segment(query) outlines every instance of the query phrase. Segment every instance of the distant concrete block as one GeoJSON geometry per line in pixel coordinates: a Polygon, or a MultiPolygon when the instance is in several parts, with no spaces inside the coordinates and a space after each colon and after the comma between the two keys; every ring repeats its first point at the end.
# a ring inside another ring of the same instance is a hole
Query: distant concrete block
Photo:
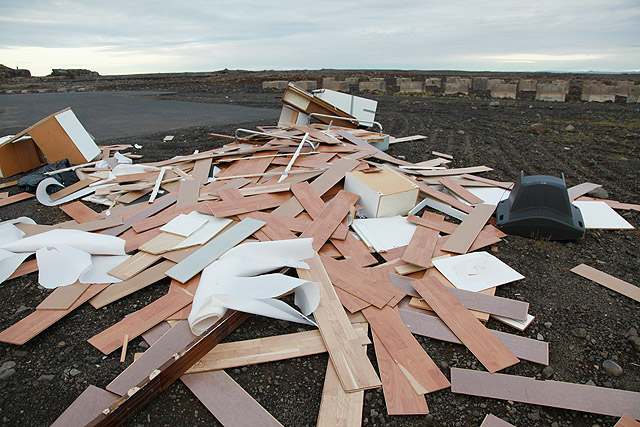
{"type": "Polygon", "coordinates": [[[322,82],[322,86],[323,88],[327,88],[327,86],[326,86],[329,82],[333,82],[337,81],[336,77],[323,77],[322,82]]]}
{"type": "Polygon", "coordinates": [[[544,101],[557,102],[565,102],[565,86],[562,84],[548,84],[538,83],[536,87],[536,100],[544,101]]]}
{"type": "Polygon", "coordinates": [[[382,92],[386,91],[386,83],[383,79],[377,80],[373,80],[372,78],[372,80],[359,83],[359,90],[362,91],[377,91],[382,92]]]}
{"type": "Polygon", "coordinates": [[[606,102],[608,101],[615,102],[616,90],[616,86],[610,86],[602,84],[584,84],[583,87],[581,98],[582,101],[593,102],[606,102]]]}
{"type": "Polygon", "coordinates": [[[412,79],[407,77],[397,77],[396,80],[396,86],[402,86],[400,85],[404,82],[411,82],[412,79]]]}
{"type": "Polygon", "coordinates": [[[358,77],[348,77],[344,80],[350,85],[352,85],[356,86],[359,84],[360,80],[358,77]]]}
{"type": "Polygon", "coordinates": [[[558,85],[562,85],[564,87],[565,95],[569,93],[570,87],[570,80],[554,80],[550,83],[558,85]]]}
{"type": "Polygon", "coordinates": [[[442,79],[440,78],[426,78],[425,81],[425,86],[428,87],[438,87],[438,88],[442,86],[442,79]]]}
{"type": "Polygon", "coordinates": [[[262,84],[262,88],[265,89],[277,89],[282,90],[286,89],[287,85],[288,85],[288,81],[285,81],[282,80],[278,81],[264,81],[262,84]]]}
{"type": "Polygon", "coordinates": [[[409,80],[410,81],[404,81],[400,83],[400,92],[409,93],[426,93],[426,87],[424,82],[417,82],[409,80]]]}
{"type": "Polygon", "coordinates": [[[532,79],[520,79],[518,85],[518,90],[522,92],[536,92],[537,86],[537,81],[532,79]]]}
{"type": "Polygon", "coordinates": [[[627,97],[627,103],[636,103],[640,102],[640,85],[634,85],[629,88],[629,94],[627,97]]]}
{"type": "Polygon", "coordinates": [[[502,84],[495,84],[491,86],[491,97],[493,98],[512,99],[516,99],[517,89],[517,84],[513,83],[506,83],[502,84]]]}
{"type": "Polygon", "coordinates": [[[293,82],[296,86],[304,90],[308,91],[317,89],[318,83],[317,85],[317,81],[295,81],[297,82],[293,82]]]}
{"type": "Polygon", "coordinates": [[[322,88],[336,91],[340,91],[341,89],[341,82],[338,81],[334,79],[330,80],[329,80],[325,78],[323,80],[322,88]]]}
{"type": "Polygon", "coordinates": [[[630,89],[633,87],[634,83],[633,81],[617,81],[615,82],[616,90],[616,94],[617,96],[621,96],[628,97],[630,89]]]}
{"type": "Polygon", "coordinates": [[[501,84],[505,84],[505,83],[504,79],[489,79],[489,89],[490,91],[493,85],[501,84]]]}
{"type": "Polygon", "coordinates": [[[489,90],[489,78],[487,77],[474,77],[472,81],[472,89],[473,91],[484,92],[489,90]]]}
{"type": "Polygon", "coordinates": [[[459,81],[448,82],[450,81],[445,82],[444,89],[444,94],[461,94],[468,95],[469,91],[469,86],[466,81],[457,80],[459,81]]]}

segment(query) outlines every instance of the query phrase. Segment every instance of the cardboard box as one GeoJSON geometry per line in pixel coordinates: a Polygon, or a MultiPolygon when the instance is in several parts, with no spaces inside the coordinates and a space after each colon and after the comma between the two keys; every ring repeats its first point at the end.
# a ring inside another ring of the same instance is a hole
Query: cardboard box
{"type": "Polygon", "coordinates": [[[0,177],[5,178],[20,173],[29,171],[45,163],[43,156],[31,137],[23,137],[16,139],[12,142],[4,143],[14,138],[12,136],[0,137],[0,177]]]}
{"type": "Polygon", "coordinates": [[[380,172],[370,172],[354,171],[346,174],[344,189],[349,192],[359,195],[358,204],[363,207],[361,211],[367,218],[388,217],[399,215],[405,215],[416,205],[419,192],[419,187],[406,178],[387,167],[383,167],[380,172]]]}

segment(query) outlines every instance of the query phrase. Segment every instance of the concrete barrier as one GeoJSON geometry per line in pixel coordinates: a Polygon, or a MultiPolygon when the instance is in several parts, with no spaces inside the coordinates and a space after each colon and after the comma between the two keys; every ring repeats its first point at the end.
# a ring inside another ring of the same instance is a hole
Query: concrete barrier
{"type": "Polygon", "coordinates": [[[569,93],[570,87],[570,80],[553,80],[551,83],[555,85],[559,85],[563,86],[565,95],[566,95],[569,93]]]}
{"type": "Polygon", "coordinates": [[[512,99],[516,99],[517,89],[517,84],[513,83],[506,83],[502,84],[495,84],[491,86],[491,97],[494,98],[512,99]]]}
{"type": "Polygon", "coordinates": [[[444,87],[444,94],[461,94],[468,95],[469,91],[469,85],[464,81],[458,80],[452,82],[446,81],[444,87]]]}
{"type": "Polygon", "coordinates": [[[489,79],[489,91],[495,85],[501,84],[505,84],[505,80],[503,79],[497,79],[493,78],[495,79],[489,79]]]}
{"type": "Polygon", "coordinates": [[[536,92],[537,86],[537,82],[536,80],[528,79],[520,79],[518,85],[518,90],[522,92],[536,92]]]}
{"type": "Polygon", "coordinates": [[[616,86],[610,86],[602,84],[584,84],[583,86],[581,98],[582,101],[593,102],[606,102],[608,101],[615,102],[616,90],[616,86]]]}
{"type": "Polygon", "coordinates": [[[358,77],[348,77],[344,80],[350,85],[356,86],[359,84],[360,80],[358,77]]]}
{"type": "Polygon", "coordinates": [[[402,86],[400,85],[404,82],[411,82],[412,80],[411,78],[405,77],[397,77],[395,81],[396,81],[396,86],[402,86]]]}
{"type": "Polygon", "coordinates": [[[382,92],[386,91],[386,83],[383,78],[381,81],[375,81],[373,80],[361,82],[359,84],[359,90],[362,91],[377,91],[382,92]]]}
{"type": "Polygon", "coordinates": [[[317,89],[318,85],[317,81],[295,81],[297,82],[293,82],[293,84],[302,89],[308,91],[317,89]]]}
{"type": "Polygon", "coordinates": [[[341,82],[338,81],[334,79],[330,80],[329,80],[325,78],[323,80],[322,88],[336,91],[340,91],[341,89],[341,82]]]}
{"type": "Polygon", "coordinates": [[[426,78],[425,81],[425,86],[428,87],[438,87],[438,88],[442,86],[442,79],[440,78],[426,78]]]}
{"type": "Polygon", "coordinates": [[[489,78],[487,77],[474,77],[472,81],[472,90],[475,91],[481,92],[485,92],[489,90],[489,78]]]}
{"type": "Polygon", "coordinates": [[[615,82],[616,90],[616,95],[619,96],[628,97],[630,89],[633,87],[634,83],[633,81],[617,81],[615,82]]]}
{"type": "Polygon", "coordinates": [[[326,85],[330,83],[328,82],[333,82],[337,81],[336,77],[323,77],[322,80],[322,86],[323,88],[327,88],[326,85]]]}
{"type": "Polygon", "coordinates": [[[275,89],[282,90],[286,89],[287,85],[288,85],[288,81],[280,80],[278,81],[266,81],[262,82],[262,88],[265,89],[275,89]]]}
{"type": "Polygon", "coordinates": [[[542,83],[538,83],[536,87],[536,95],[535,99],[542,101],[561,102],[565,102],[565,86],[562,84],[542,83]]]}
{"type": "Polygon", "coordinates": [[[410,81],[404,81],[400,83],[400,92],[409,93],[426,93],[426,87],[424,82],[417,81],[413,81],[409,80],[410,81]]]}
{"type": "Polygon", "coordinates": [[[627,97],[627,103],[636,103],[640,102],[640,85],[634,85],[629,88],[629,94],[627,97]]]}

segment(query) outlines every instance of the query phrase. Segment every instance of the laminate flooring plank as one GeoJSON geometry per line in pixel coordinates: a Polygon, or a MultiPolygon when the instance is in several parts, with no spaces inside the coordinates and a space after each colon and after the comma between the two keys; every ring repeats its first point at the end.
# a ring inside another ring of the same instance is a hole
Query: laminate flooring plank
{"type": "Polygon", "coordinates": [[[436,279],[430,277],[412,282],[412,285],[438,315],[465,345],[490,372],[495,372],[517,363],[519,359],[515,356],[465,308],[441,282],[436,279]]]}
{"type": "Polygon", "coordinates": [[[572,201],[585,194],[598,188],[602,187],[602,185],[588,182],[585,182],[567,189],[570,200],[572,201]]]}
{"type": "Polygon", "coordinates": [[[66,224],[62,224],[60,228],[69,229],[73,229],[88,232],[94,232],[107,229],[113,227],[122,225],[124,222],[122,216],[116,215],[111,215],[109,217],[92,221],[81,223],[75,224],[72,222],[66,224]]]}
{"type": "Polygon", "coordinates": [[[38,271],[37,259],[33,259],[28,261],[23,262],[13,274],[6,279],[8,280],[37,271],[38,271]]]}
{"type": "Polygon", "coordinates": [[[492,215],[496,208],[496,205],[486,204],[483,203],[476,206],[471,212],[450,236],[441,249],[443,251],[461,254],[465,254],[469,249],[492,215]]]}
{"type": "Polygon", "coordinates": [[[188,179],[180,182],[178,193],[178,199],[176,203],[176,209],[181,209],[190,207],[196,204],[198,201],[200,186],[200,181],[196,179],[188,179]]]}
{"type": "Polygon", "coordinates": [[[449,177],[439,179],[439,182],[448,190],[453,193],[454,193],[469,203],[474,205],[484,203],[484,201],[469,191],[449,177]]]}
{"type": "Polygon", "coordinates": [[[354,260],[362,267],[366,267],[377,263],[378,261],[369,251],[368,247],[361,241],[348,232],[344,240],[334,239],[330,239],[330,241],[345,258],[354,260]]]}
{"type": "Polygon", "coordinates": [[[283,204],[289,197],[286,193],[271,193],[244,197],[240,200],[224,201],[218,201],[208,202],[208,206],[212,213],[218,218],[222,218],[245,213],[267,209],[277,207],[283,204]]]}
{"type": "Polygon", "coordinates": [[[439,235],[438,231],[429,229],[425,227],[418,226],[415,231],[408,245],[401,258],[405,262],[427,268],[431,263],[431,259],[435,250],[435,249],[439,235]]]}
{"type": "Polygon", "coordinates": [[[58,207],[73,219],[82,224],[82,223],[100,220],[105,218],[101,215],[90,208],[80,201],[75,201],[58,207]]]}
{"type": "Polygon", "coordinates": [[[88,288],[91,285],[77,282],[66,286],[60,286],[53,290],[36,308],[36,310],[66,310],[72,306],[88,288]]]}
{"type": "Polygon", "coordinates": [[[162,258],[161,256],[149,254],[144,252],[138,252],[108,272],[109,275],[116,277],[122,280],[127,280],[144,270],[162,258]]]}
{"type": "Polygon", "coordinates": [[[632,418],[625,414],[620,419],[615,425],[614,427],[640,427],[640,423],[632,418]]]}
{"type": "Polygon", "coordinates": [[[457,393],[526,403],[598,414],[621,417],[625,414],[635,419],[640,419],[640,393],[609,388],[563,382],[545,380],[501,374],[493,374],[480,371],[452,368],[451,373],[452,392],[457,393]]]}
{"type": "Polygon", "coordinates": [[[125,219],[124,224],[118,227],[114,227],[104,231],[106,235],[118,236],[132,227],[132,223],[145,219],[163,210],[176,202],[177,200],[173,195],[167,194],[154,202],[154,203],[145,207],[139,211],[125,219]]]}
{"type": "MultiPolygon", "coordinates": [[[[315,220],[326,207],[325,203],[313,189],[310,184],[305,182],[294,184],[291,188],[291,190],[305,210],[315,220]]],[[[348,231],[348,227],[341,223],[331,236],[333,238],[344,240],[348,231]]]]}
{"type": "Polygon", "coordinates": [[[23,192],[4,198],[0,199],[0,207],[15,203],[34,197],[36,195],[25,192],[23,192]]]}
{"type": "Polygon", "coordinates": [[[439,219],[426,218],[422,218],[413,215],[409,215],[407,219],[408,221],[421,226],[435,230],[436,230],[445,234],[452,234],[457,229],[458,225],[439,219]]]}
{"type": "Polygon", "coordinates": [[[481,427],[516,427],[511,424],[491,414],[487,414],[480,426],[481,427]]]}
{"type": "Polygon", "coordinates": [[[634,285],[596,269],[585,264],[577,266],[570,270],[572,272],[595,282],[605,287],[628,297],[636,301],[640,302],[640,287],[634,285]]]}
{"type": "Polygon", "coordinates": [[[313,242],[312,247],[317,252],[331,236],[341,223],[351,208],[358,200],[360,196],[341,190],[332,200],[330,204],[324,208],[309,226],[303,232],[299,238],[313,237],[313,242]]]}
{"type": "Polygon", "coordinates": [[[116,394],[104,390],[90,384],[83,392],[54,422],[50,427],[84,427],[103,411],[115,402],[118,397],[116,394]]]}
{"type": "Polygon", "coordinates": [[[460,201],[454,197],[437,190],[433,188],[422,182],[415,181],[419,188],[421,192],[432,198],[449,205],[463,212],[470,213],[473,208],[465,203],[460,201]]]}

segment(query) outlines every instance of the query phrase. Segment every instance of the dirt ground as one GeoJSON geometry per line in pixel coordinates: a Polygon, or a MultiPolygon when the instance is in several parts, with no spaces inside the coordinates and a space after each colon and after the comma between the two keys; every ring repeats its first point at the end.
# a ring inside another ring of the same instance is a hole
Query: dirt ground
{"type": "MultiPolygon", "coordinates": [[[[426,136],[425,140],[392,145],[387,153],[414,162],[428,160],[433,150],[454,155],[453,167],[485,165],[495,169],[481,176],[504,181],[514,180],[519,173],[565,176],[568,187],[588,181],[602,184],[610,199],[628,203],[640,203],[640,104],[579,102],[579,83],[592,75],[533,75],[478,73],[483,76],[505,78],[573,79],[567,103],[540,102],[531,99],[491,100],[484,93],[469,96],[401,95],[395,88],[384,94],[356,93],[379,101],[376,119],[383,124],[385,132],[397,137],[419,134],[426,136]],[[532,123],[544,123],[548,130],[540,136],[529,132],[532,123]]],[[[486,326],[550,343],[550,368],[524,361],[502,373],[640,392],[639,304],[568,271],[583,262],[633,284],[640,285],[640,211],[619,211],[637,229],[624,231],[588,230],[583,240],[565,243],[507,236],[493,254],[524,275],[526,279],[499,287],[495,295],[527,301],[536,320],[522,333],[491,319],[486,326]],[[623,370],[617,377],[604,371],[603,361],[614,360],[623,370]]],[[[0,419],[3,425],[49,425],[90,384],[103,388],[133,361],[133,354],[146,348],[141,339],[132,340],[125,365],[119,362],[119,351],[105,357],[85,340],[167,292],[169,281],[164,281],[96,311],[87,303],[21,347],[0,344],[0,363],[15,362],[14,368],[0,370],[0,419]]],[[[280,108],[281,91],[261,90],[261,80],[319,79],[323,76],[385,77],[390,86],[396,77],[428,77],[455,73],[383,72],[345,72],[327,71],[250,73],[229,71],[196,74],[105,77],[80,81],[37,79],[14,80],[0,85],[1,91],[90,90],[158,90],[175,92],[161,98],[271,108],[280,108]]],[[[417,426],[478,426],[489,412],[517,426],[614,426],[617,418],[455,394],[449,389],[427,395],[430,416],[387,416],[381,389],[365,392],[363,425],[417,426]]],[[[326,354],[229,370],[229,374],[285,426],[316,425],[327,358],[326,354]]],[[[98,143],[136,143],[144,147],[133,151],[149,162],[220,146],[223,142],[205,137],[207,131],[231,135],[236,127],[255,128],[258,123],[240,123],[216,128],[193,128],[98,143]],[[166,134],[176,135],[171,145],[161,141],[166,134]]],[[[178,381],[130,421],[127,425],[219,425],[212,414],[178,381]]],[[[0,330],[28,315],[49,292],[37,285],[37,272],[4,282],[0,288],[0,330]]],[[[473,355],[463,347],[421,337],[417,338],[447,377],[450,367],[481,369],[473,355]]],[[[27,215],[40,224],[52,224],[69,219],[59,209],[40,206],[36,201],[30,200],[0,208],[1,220],[27,215]]],[[[254,316],[226,339],[230,341],[293,332],[304,329],[297,325],[254,316]]],[[[628,80],[634,77],[608,75],[595,77],[605,80],[628,80]]],[[[371,345],[368,353],[376,366],[371,345]]]]}

